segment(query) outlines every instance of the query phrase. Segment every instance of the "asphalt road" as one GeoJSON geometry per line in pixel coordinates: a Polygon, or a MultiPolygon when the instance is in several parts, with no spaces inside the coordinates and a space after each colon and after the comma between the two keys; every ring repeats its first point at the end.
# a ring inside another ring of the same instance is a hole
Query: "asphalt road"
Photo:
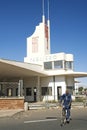
{"type": "Polygon", "coordinates": [[[60,126],[61,114],[61,110],[59,109],[53,109],[37,110],[31,110],[26,112],[22,112],[18,113],[11,117],[8,117],[0,118],[0,130],[59,130],[57,129],[62,130],[87,130],[87,108],[73,108],[71,111],[72,119],[69,124],[66,124],[66,125],[62,127],[60,126]]]}

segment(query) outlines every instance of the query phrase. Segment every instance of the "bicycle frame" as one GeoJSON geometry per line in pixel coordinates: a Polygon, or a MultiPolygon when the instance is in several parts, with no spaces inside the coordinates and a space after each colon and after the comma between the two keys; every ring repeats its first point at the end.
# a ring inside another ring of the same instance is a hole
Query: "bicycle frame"
{"type": "Polygon", "coordinates": [[[62,108],[61,119],[61,126],[62,126],[66,124],[66,112],[67,112],[65,108],[62,108]]]}

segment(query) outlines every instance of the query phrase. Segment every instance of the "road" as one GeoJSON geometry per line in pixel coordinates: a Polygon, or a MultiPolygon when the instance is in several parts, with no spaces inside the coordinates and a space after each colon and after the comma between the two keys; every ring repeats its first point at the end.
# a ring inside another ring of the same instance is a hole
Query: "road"
{"type": "Polygon", "coordinates": [[[59,109],[53,109],[37,110],[31,110],[26,112],[22,112],[18,113],[12,117],[8,117],[0,118],[0,130],[55,130],[53,129],[58,130],[59,129],[64,130],[68,130],[66,129],[73,130],[87,130],[87,108],[73,108],[71,111],[72,119],[70,123],[65,125],[66,126],[61,127],[60,124],[61,114],[61,110],[59,109]]]}

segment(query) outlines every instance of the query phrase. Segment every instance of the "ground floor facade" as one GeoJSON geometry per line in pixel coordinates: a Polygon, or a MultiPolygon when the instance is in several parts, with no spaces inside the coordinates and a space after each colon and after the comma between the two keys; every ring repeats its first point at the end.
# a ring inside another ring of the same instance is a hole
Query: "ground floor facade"
{"type": "Polygon", "coordinates": [[[44,77],[36,76],[32,76],[30,77],[18,79],[13,78],[11,79],[5,79],[5,82],[3,79],[0,83],[0,97],[8,98],[11,97],[16,97],[21,98],[19,97],[24,97],[24,101],[26,102],[30,102],[47,101],[58,101],[60,97],[60,95],[64,93],[67,87],[69,89],[71,94],[73,95],[73,91],[75,86],[74,85],[74,79],[71,75],[71,77],[65,76],[48,76],[44,77]]]}

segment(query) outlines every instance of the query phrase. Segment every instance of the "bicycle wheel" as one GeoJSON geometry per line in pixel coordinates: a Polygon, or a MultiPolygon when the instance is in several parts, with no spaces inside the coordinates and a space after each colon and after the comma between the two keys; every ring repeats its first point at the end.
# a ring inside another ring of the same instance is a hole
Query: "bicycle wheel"
{"type": "Polygon", "coordinates": [[[66,109],[64,108],[62,108],[61,121],[61,126],[62,126],[66,124],[66,109]]]}

